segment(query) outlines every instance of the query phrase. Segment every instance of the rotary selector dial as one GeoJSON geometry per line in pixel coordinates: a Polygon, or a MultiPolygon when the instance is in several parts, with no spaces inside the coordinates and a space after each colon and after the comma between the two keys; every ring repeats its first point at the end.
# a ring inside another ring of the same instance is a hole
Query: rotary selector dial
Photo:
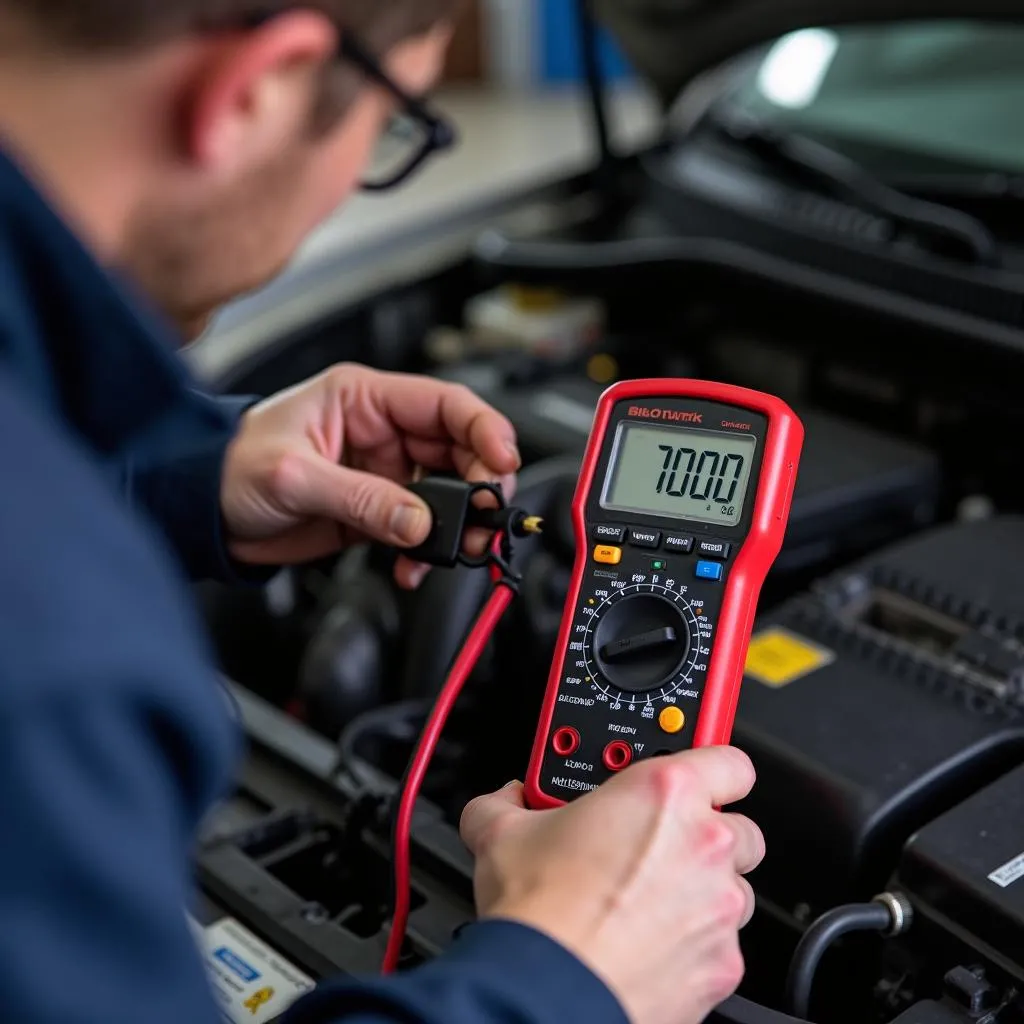
{"type": "Polygon", "coordinates": [[[589,617],[582,643],[589,680],[603,693],[633,703],[667,697],[693,684],[693,672],[706,668],[708,629],[699,607],[695,608],[683,593],[658,584],[646,583],[599,593],[589,617]]]}

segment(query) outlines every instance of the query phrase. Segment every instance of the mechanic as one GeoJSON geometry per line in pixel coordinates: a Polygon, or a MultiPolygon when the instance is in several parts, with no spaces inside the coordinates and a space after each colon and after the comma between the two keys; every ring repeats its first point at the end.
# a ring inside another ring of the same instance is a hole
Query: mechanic
{"type": "MultiPolygon", "coordinates": [[[[201,818],[230,787],[239,741],[187,583],[200,577],[257,585],[279,566],[327,555],[363,537],[406,548],[425,540],[428,513],[401,486],[416,468],[456,469],[468,478],[512,481],[520,464],[511,427],[471,393],[439,382],[342,366],[265,403],[219,400],[203,395],[174,350],[201,330],[211,309],[277,273],[310,230],[356,187],[392,114],[425,115],[423,96],[440,74],[456,0],[317,0],[253,10],[259,0],[0,0],[0,473],[0,575],[6,594],[0,619],[0,994],[4,1019],[24,1024],[213,1024],[219,1017],[184,914],[191,898],[190,853],[201,818]]],[[[478,921],[440,959],[398,978],[328,981],[289,1012],[288,1021],[563,1024],[567,1021],[695,1024],[738,986],[743,968],[737,935],[753,911],[747,874],[763,856],[762,836],[749,820],[716,811],[746,796],[754,780],[744,755],[724,748],[641,764],[566,810],[525,811],[518,782],[466,809],[462,834],[477,860],[478,921]]],[[[397,570],[401,585],[416,587],[425,570],[406,561],[397,570]]]]}

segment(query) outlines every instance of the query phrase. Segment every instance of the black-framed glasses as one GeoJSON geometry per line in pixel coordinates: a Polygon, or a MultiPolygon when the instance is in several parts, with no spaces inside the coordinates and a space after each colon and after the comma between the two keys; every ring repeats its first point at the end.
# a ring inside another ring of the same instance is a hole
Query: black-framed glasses
{"type": "Polygon", "coordinates": [[[338,56],[359,68],[366,77],[390,93],[400,104],[399,112],[394,116],[377,144],[369,171],[361,184],[363,190],[377,192],[391,189],[405,182],[435,155],[452,148],[456,144],[457,134],[453,125],[431,109],[425,101],[411,94],[390,77],[377,59],[347,32],[343,32],[338,56]]]}

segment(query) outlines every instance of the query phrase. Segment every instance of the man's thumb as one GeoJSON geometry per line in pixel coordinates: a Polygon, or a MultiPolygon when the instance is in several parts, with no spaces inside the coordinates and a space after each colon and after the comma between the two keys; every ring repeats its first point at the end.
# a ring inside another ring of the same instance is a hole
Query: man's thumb
{"type": "Polygon", "coordinates": [[[497,831],[505,822],[512,821],[529,812],[525,810],[524,790],[522,784],[515,782],[508,785],[498,792],[477,798],[468,804],[463,813],[460,828],[463,841],[474,855],[479,854],[487,843],[493,839],[497,831]]]}
{"type": "Polygon", "coordinates": [[[306,464],[305,480],[299,484],[298,493],[290,496],[289,504],[300,514],[329,519],[342,523],[380,542],[402,548],[415,547],[427,541],[432,523],[429,507],[409,491],[394,482],[375,475],[337,466],[324,459],[314,459],[306,464]]]}

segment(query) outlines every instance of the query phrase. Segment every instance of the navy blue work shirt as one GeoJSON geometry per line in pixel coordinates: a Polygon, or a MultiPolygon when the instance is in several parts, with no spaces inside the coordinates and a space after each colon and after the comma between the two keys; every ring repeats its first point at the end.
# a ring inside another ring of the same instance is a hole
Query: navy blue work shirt
{"type": "MultiPolygon", "coordinates": [[[[17,1024],[215,1024],[219,1016],[184,914],[191,901],[190,855],[199,822],[230,786],[240,745],[187,585],[191,578],[231,579],[235,573],[222,544],[219,493],[224,451],[237,426],[240,405],[202,395],[174,351],[174,334],[95,261],[13,162],[0,154],[0,831],[0,1016],[17,1024]]],[[[562,948],[530,928],[490,921],[470,927],[447,955],[401,978],[327,982],[289,1012],[288,1024],[422,1022],[432,1024],[624,1024],[622,1010],[605,986],[562,948]]]]}

